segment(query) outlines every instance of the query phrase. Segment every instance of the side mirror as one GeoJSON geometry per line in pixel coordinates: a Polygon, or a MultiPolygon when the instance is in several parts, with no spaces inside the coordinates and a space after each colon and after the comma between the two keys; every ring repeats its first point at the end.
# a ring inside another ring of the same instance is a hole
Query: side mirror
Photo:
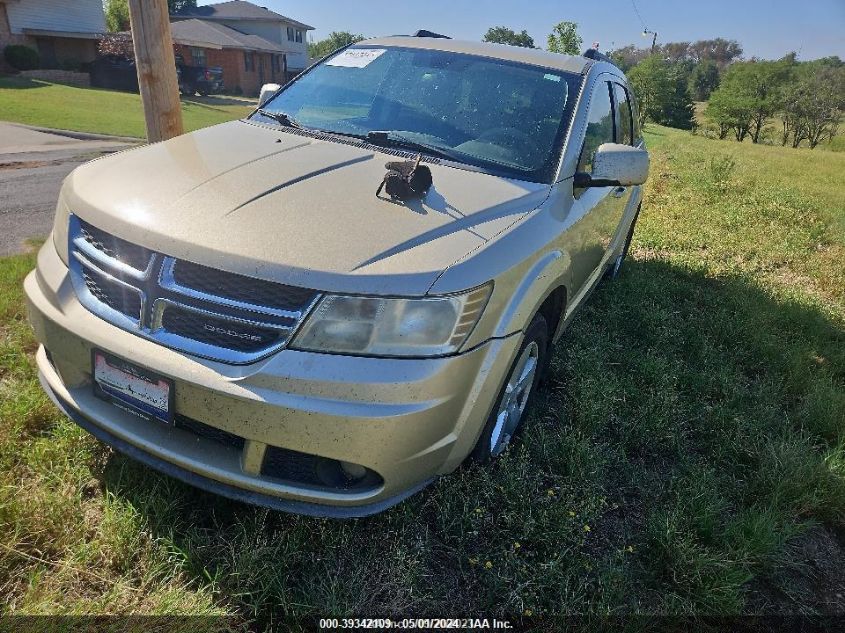
{"type": "Polygon", "coordinates": [[[611,143],[605,143],[598,147],[592,162],[592,172],[588,174],[581,172],[576,173],[574,183],[576,187],[634,186],[644,184],[648,177],[650,160],[647,150],[626,145],[611,143]]]}
{"type": "Polygon", "coordinates": [[[268,83],[263,85],[260,92],[259,101],[259,107],[263,107],[270,98],[277,92],[282,88],[279,84],[272,83],[268,83]]]}

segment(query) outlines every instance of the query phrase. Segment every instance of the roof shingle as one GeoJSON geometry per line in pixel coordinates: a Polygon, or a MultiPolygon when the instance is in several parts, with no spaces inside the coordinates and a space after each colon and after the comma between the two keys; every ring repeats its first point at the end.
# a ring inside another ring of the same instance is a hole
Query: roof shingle
{"type": "Polygon", "coordinates": [[[242,0],[231,0],[220,3],[195,7],[187,7],[173,15],[177,18],[188,17],[209,20],[248,20],[281,21],[308,30],[314,30],[314,27],[308,25],[274,12],[264,7],[242,0]]]}
{"type": "Polygon", "coordinates": [[[229,27],[200,19],[188,19],[171,22],[171,31],[173,40],[179,43],[196,46],[208,45],[221,48],[233,48],[266,52],[282,53],[289,52],[277,44],[255,35],[244,34],[229,27]]]}

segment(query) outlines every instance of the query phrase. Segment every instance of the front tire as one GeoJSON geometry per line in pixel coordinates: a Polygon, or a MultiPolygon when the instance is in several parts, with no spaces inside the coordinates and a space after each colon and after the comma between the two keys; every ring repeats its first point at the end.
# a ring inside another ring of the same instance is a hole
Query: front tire
{"type": "Polygon", "coordinates": [[[549,352],[549,333],[545,318],[537,313],[527,329],[522,343],[492,412],[471,455],[472,460],[481,463],[488,463],[503,453],[507,448],[533,405],[549,352]]]}

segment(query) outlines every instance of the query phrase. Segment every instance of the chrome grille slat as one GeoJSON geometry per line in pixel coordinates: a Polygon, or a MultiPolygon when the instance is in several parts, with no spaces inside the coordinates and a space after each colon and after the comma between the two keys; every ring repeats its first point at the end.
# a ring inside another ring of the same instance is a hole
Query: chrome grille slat
{"type": "Polygon", "coordinates": [[[284,348],[307,315],[321,297],[316,291],[288,286],[210,268],[161,254],[110,235],[72,215],[70,219],[69,241],[71,278],[79,300],[87,308],[102,318],[122,328],[166,346],[195,355],[234,364],[254,362],[284,348]],[[179,280],[179,265],[191,273],[179,280]]]}

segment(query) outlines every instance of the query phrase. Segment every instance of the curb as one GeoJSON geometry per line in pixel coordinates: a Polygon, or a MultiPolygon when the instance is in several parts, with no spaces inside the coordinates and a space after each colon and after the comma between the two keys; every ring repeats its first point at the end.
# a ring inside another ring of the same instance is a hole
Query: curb
{"type": "Polygon", "coordinates": [[[58,129],[29,125],[13,122],[7,122],[10,124],[19,127],[39,132],[52,134],[80,140],[95,140],[119,142],[130,143],[147,143],[146,139],[142,138],[109,135],[68,130],[58,129]]]}

